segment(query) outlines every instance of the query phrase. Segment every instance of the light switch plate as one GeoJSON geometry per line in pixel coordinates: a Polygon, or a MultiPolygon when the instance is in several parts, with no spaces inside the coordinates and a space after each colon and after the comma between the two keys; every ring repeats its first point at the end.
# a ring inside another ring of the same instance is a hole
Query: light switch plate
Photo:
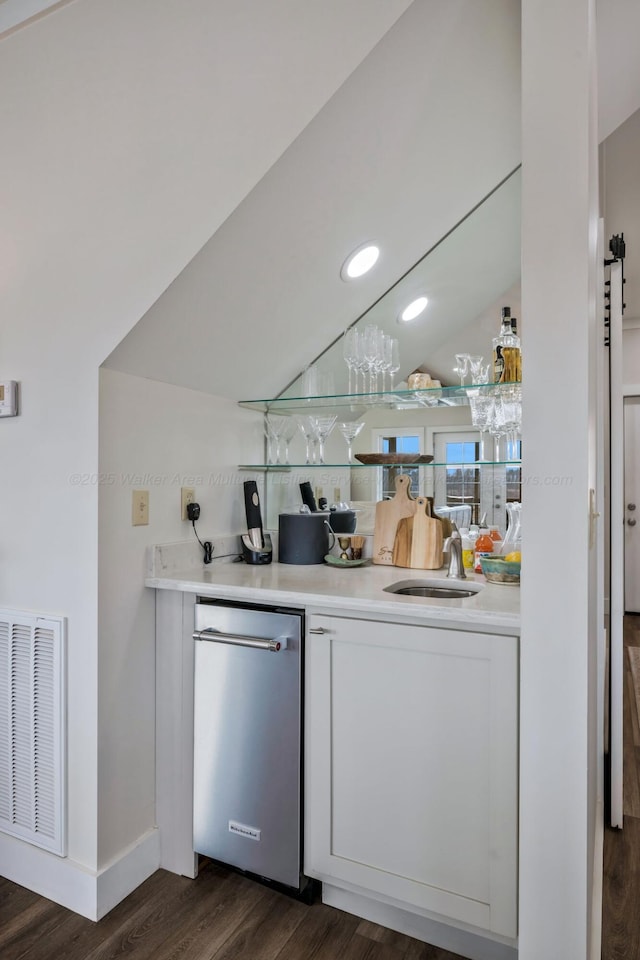
{"type": "Polygon", "coordinates": [[[149,525],[149,490],[132,490],[132,526],[149,525]]]}
{"type": "Polygon", "coordinates": [[[12,417],[17,415],[17,381],[4,381],[0,383],[0,417],[12,417]]]}

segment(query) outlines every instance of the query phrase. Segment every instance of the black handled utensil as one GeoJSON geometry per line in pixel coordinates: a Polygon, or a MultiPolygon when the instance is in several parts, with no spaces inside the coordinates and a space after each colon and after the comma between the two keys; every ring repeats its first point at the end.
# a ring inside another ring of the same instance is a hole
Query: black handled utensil
{"type": "Polygon", "coordinates": [[[244,481],[244,490],[245,506],[249,538],[253,546],[257,550],[261,550],[264,545],[264,539],[259,496],[256,481],[252,480],[244,481]]]}
{"type": "Polygon", "coordinates": [[[315,499],[310,481],[306,481],[299,484],[303,503],[308,506],[311,512],[317,512],[318,508],[315,499]]]}

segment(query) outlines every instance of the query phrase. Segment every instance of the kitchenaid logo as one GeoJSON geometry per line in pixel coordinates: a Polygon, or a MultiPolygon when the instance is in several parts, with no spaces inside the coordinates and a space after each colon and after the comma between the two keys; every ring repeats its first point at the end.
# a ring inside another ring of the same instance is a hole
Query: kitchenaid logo
{"type": "Polygon", "coordinates": [[[235,821],[228,821],[228,828],[229,832],[254,840],[260,841],[261,835],[261,830],[235,821]]]}

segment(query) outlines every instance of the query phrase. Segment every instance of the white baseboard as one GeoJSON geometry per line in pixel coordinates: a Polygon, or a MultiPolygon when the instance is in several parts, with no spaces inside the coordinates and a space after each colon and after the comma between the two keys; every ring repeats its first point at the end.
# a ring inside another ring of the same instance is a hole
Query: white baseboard
{"type": "Polygon", "coordinates": [[[68,858],[61,858],[30,844],[0,833],[0,873],[4,877],[91,920],[98,920],[123,899],[159,867],[160,849],[158,830],[154,828],[103,870],[95,872],[68,858]]]}
{"type": "Polygon", "coordinates": [[[96,919],[100,919],[104,916],[158,869],[160,865],[160,838],[158,829],[154,828],[149,831],[115,860],[99,871],[97,879],[96,902],[96,919]]]}
{"type": "Polygon", "coordinates": [[[517,947],[514,941],[508,941],[504,938],[495,939],[490,935],[486,936],[417,914],[385,902],[328,884],[322,883],[323,903],[399,932],[411,937],[474,960],[517,960],[517,947]]]}

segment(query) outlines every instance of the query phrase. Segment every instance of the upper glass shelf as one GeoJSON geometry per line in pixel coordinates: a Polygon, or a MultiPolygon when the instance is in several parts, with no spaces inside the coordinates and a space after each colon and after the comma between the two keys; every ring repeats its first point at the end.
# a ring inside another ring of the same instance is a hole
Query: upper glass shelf
{"type": "Polygon", "coordinates": [[[441,387],[421,389],[405,389],[385,392],[303,397],[285,397],[239,401],[240,406],[263,412],[273,411],[283,415],[294,414],[312,414],[316,411],[328,408],[337,409],[348,409],[351,415],[362,415],[371,407],[398,409],[402,410],[424,408],[460,406],[469,405],[469,397],[483,393],[500,393],[512,387],[521,387],[521,383],[512,383],[441,387]]]}
{"type": "Polygon", "coordinates": [[[521,468],[521,460],[510,460],[486,461],[435,462],[391,463],[387,462],[367,463],[354,462],[340,463],[310,463],[284,464],[280,463],[266,464],[245,464],[239,465],[238,469],[256,472],[281,472],[304,471],[311,469],[367,469],[383,467],[404,470],[408,469],[443,467],[449,469],[471,469],[493,467],[521,468]]]}

